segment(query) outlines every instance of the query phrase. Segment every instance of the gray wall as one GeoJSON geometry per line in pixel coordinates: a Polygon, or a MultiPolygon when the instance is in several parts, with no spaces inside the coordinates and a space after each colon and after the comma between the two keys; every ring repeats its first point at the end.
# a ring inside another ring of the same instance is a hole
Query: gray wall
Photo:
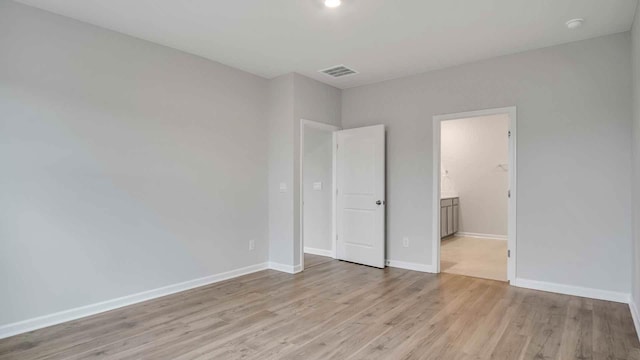
{"type": "Polygon", "coordinates": [[[294,100],[293,73],[269,80],[268,143],[269,175],[268,187],[269,199],[269,260],[276,263],[293,266],[294,262],[293,245],[294,238],[293,211],[293,189],[294,174],[293,170],[294,154],[294,132],[293,128],[294,100]],[[280,182],[286,184],[287,190],[283,193],[279,189],[280,182]]]}
{"type": "Polygon", "coordinates": [[[333,171],[333,132],[308,126],[304,126],[304,157],[303,176],[304,214],[303,226],[304,236],[304,247],[330,251],[333,243],[332,239],[333,171]],[[314,189],[314,182],[322,185],[322,189],[314,189]]]}
{"type": "Polygon", "coordinates": [[[499,164],[505,165],[509,163],[509,146],[507,134],[509,127],[509,116],[505,114],[444,121],[441,124],[441,187],[444,193],[445,185],[453,186],[460,199],[459,214],[459,232],[479,234],[488,236],[497,235],[506,239],[507,234],[508,206],[507,192],[509,187],[508,167],[500,168],[499,164]]]}
{"type": "Polygon", "coordinates": [[[631,281],[631,169],[631,90],[630,33],[614,35],[503,57],[343,91],[342,120],[345,129],[381,123],[387,125],[387,255],[389,259],[427,264],[431,263],[432,205],[432,115],[517,105],[518,109],[518,228],[517,232],[518,250],[517,277],[629,293],[631,281]],[[402,236],[410,237],[410,248],[402,248],[402,236]]]}
{"type": "Polygon", "coordinates": [[[300,120],[305,119],[339,126],[341,111],[341,90],[298,74],[292,73],[270,80],[269,89],[269,191],[269,213],[270,261],[289,266],[300,265],[300,157],[300,120]],[[287,192],[279,192],[279,183],[287,183],[287,192]]]}
{"type": "Polygon", "coordinates": [[[294,254],[294,264],[300,264],[300,246],[301,242],[300,235],[300,183],[299,179],[300,169],[300,120],[304,119],[341,127],[341,115],[342,91],[336,88],[298,74],[294,74],[294,116],[293,120],[294,140],[294,161],[293,165],[294,173],[294,240],[293,244],[294,254]]]}
{"type": "Polygon", "coordinates": [[[267,261],[267,122],[265,118],[268,81],[204,59],[8,1],[0,0],[0,166],[3,174],[0,181],[0,325],[132,294],[267,261]],[[256,251],[248,252],[248,240],[256,240],[256,251]]]}
{"type": "Polygon", "coordinates": [[[634,215],[633,213],[634,236],[634,253],[633,289],[632,293],[633,299],[637,305],[640,298],[640,5],[636,9],[635,22],[632,31],[632,53],[633,75],[633,142],[634,146],[633,153],[633,166],[634,172],[633,183],[634,215]]]}

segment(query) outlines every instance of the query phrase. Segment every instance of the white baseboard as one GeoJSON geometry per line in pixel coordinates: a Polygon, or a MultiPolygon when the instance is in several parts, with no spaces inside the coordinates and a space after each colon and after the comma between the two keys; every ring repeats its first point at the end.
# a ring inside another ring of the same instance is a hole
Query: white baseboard
{"type": "Polygon", "coordinates": [[[546,282],[517,278],[516,279],[513,285],[519,287],[556,293],[603,300],[624,303],[630,303],[630,294],[626,293],[577,286],[546,282]]]}
{"type": "Polygon", "coordinates": [[[289,265],[273,262],[269,262],[269,266],[268,264],[269,269],[287,273],[294,274],[298,273],[302,271],[302,268],[300,264],[292,266],[293,265],[289,265]]]}
{"type": "Polygon", "coordinates": [[[305,253],[322,256],[330,257],[334,258],[335,257],[332,250],[318,249],[319,248],[304,247],[304,253],[305,253]]]}
{"type": "Polygon", "coordinates": [[[632,317],[636,331],[636,334],[640,340],[640,318],[636,304],[635,300],[632,296],[629,302],[629,306],[632,317]]]}
{"type": "Polygon", "coordinates": [[[262,263],[241,268],[188,281],[109,300],[76,308],[0,326],[0,339],[46,327],[74,320],[134,304],[180,292],[226,280],[244,275],[268,269],[268,263],[262,263]]]}
{"type": "Polygon", "coordinates": [[[465,232],[458,232],[454,235],[456,236],[460,236],[478,238],[486,239],[503,240],[508,240],[508,236],[506,235],[486,234],[479,233],[465,232]]]}
{"type": "Polygon", "coordinates": [[[386,261],[386,265],[390,267],[400,268],[410,270],[431,273],[436,273],[432,265],[421,264],[417,263],[407,262],[388,259],[386,261]]]}

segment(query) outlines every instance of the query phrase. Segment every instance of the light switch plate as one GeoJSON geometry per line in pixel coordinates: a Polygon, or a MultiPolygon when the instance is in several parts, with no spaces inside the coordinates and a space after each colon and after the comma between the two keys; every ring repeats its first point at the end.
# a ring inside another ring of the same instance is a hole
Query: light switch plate
{"type": "Polygon", "coordinates": [[[313,185],[313,190],[317,191],[321,191],[322,189],[322,182],[314,182],[313,185]]]}
{"type": "Polygon", "coordinates": [[[279,184],[279,190],[282,194],[283,193],[287,191],[287,184],[283,182],[279,184]]]}

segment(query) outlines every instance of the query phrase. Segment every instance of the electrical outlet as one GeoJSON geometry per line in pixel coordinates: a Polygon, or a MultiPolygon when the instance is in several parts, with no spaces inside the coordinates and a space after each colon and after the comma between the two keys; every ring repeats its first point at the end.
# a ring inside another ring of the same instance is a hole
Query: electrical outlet
{"type": "Polygon", "coordinates": [[[252,251],[255,249],[255,240],[249,240],[249,250],[252,251]]]}
{"type": "Polygon", "coordinates": [[[403,237],[402,242],[403,240],[403,247],[408,248],[409,246],[409,238],[407,237],[403,237]]]}

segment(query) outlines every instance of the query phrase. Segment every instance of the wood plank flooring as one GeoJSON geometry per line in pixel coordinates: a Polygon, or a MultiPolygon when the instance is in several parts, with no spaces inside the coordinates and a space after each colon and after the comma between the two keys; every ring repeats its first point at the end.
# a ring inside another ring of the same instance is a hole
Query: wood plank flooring
{"type": "Polygon", "coordinates": [[[640,347],[627,305],[510,287],[506,283],[449,274],[436,275],[391,268],[383,270],[332,260],[307,268],[304,273],[294,275],[268,270],[6,339],[0,341],[0,359],[359,359],[640,359],[640,347]]]}
{"type": "Polygon", "coordinates": [[[329,257],[322,256],[310,254],[304,254],[304,267],[305,269],[322,264],[326,262],[333,261],[333,258],[329,257]]]}

